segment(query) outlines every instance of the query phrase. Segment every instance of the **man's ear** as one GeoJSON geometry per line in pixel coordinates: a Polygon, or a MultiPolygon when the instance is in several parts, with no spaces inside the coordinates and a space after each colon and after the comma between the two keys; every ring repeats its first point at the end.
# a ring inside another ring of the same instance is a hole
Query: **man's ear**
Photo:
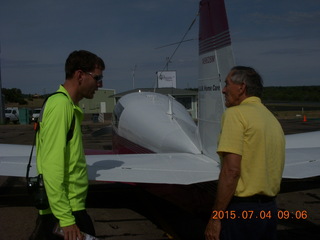
{"type": "Polygon", "coordinates": [[[240,86],[240,90],[246,90],[246,84],[245,83],[241,83],[240,86]]]}
{"type": "Polygon", "coordinates": [[[241,83],[239,86],[239,95],[246,95],[246,84],[245,83],[241,83]]]}
{"type": "Polygon", "coordinates": [[[79,85],[81,85],[82,81],[83,81],[84,75],[83,71],[79,70],[78,70],[74,73],[74,77],[79,85]]]}

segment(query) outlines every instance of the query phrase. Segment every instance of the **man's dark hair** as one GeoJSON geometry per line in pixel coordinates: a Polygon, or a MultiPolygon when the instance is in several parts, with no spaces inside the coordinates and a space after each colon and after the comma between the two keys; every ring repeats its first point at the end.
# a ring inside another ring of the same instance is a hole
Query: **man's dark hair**
{"type": "Polygon", "coordinates": [[[250,67],[240,66],[236,66],[231,69],[232,74],[231,78],[234,83],[239,83],[237,84],[245,83],[246,85],[246,94],[249,96],[255,96],[260,97],[262,96],[263,88],[263,80],[259,73],[257,73],[254,69],[250,67]]]}
{"type": "Polygon", "coordinates": [[[95,67],[96,68],[103,70],[105,69],[105,65],[103,60],[101,58],[94,54],[88,51],[84,50],[81,50],[77,51],[73,51],[68,57],[65,63],[65,69],[66,79],[68,79],[72,78],[74,74],[77,70],[81,70],[85,72],[89,72],[94,71],[95,67]]]}

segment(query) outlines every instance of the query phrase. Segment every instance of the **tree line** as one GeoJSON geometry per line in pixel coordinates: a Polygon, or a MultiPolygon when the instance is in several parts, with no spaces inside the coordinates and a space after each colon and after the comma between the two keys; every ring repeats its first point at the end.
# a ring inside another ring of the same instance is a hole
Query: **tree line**
{"type": "MultiPolygon", "coordinates": [[[[284,87],[264,87],[263,90],[262,101],[265,102],[320,102],[320,86],[286,86],[284,87]]],[[[199,89],[194,88],[190,88],[187,90],[192,90],[196,91],[199,89]]]]}
{"type": "Polygon", "coordinates": [[[266,102],[320,102],[320,86],[294,86],[290,87],[264,87],[263,96],[262,95],[262,100],[266,102]]]}
{"type": "Polygon", "coordinates": [[[21,90],[22,89],[14,88],[10,89],[2,88],[2,94],[4,97],[4,102],[7,103],[17,103],[22,105],[27,103],[25,99],[26,99],[26,95],[23,94],[21,90]]]}
{"type": "MultiPolygon", "coordinates": [[[[320,102],[320,86],[294,86],[290,87],[264,87],[262,99],[263,102],[320,102]]],[[[32,94],[23,94],[21,90],[17,88],[7,89],[2,87],[2,93],[4,97],[5,103],[17,103],[22,105],[26,103],[26,99],[32,100],[32,94]]],[[[197,89],[187,89],[189,90],[193,90],[197,91],[197,89]]]]}

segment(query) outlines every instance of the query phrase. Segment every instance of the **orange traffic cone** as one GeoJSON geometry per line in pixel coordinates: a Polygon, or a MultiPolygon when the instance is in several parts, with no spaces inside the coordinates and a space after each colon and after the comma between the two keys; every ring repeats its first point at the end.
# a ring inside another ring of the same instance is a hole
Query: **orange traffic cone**
{"type": "Polygon", "coordinates": [[[307,122],[306,114],[305,116],[304,114],[303,121],[303,122],[307,122]]]}

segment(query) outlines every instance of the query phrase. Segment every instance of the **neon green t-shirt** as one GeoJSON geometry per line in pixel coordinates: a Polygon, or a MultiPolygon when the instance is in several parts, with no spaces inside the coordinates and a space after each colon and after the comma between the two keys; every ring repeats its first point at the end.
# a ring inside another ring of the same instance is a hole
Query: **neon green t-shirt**
{"type": "Polygon", "coordinates": [[[37,135],[37,168],[38,172],[43,174],[45,187],[49,200],[50,208],[46,210],[40,210],[40,215],[52,213],[59,219],[61,227],[68,226],[76,223],[71,211],[77,211],[85,209],[85,204],[87,193],[88,183],[87,168],[82,141],[81,124],[83,117],[83,113],[79,106],[73,104],[73,102],[68,93],[62,85],[57,92],[62,92],[66,94],[55,94],[48,99],[45,105],[44,110],[40,124],[40,129],[37,135]],[[72,139],[67,142],[67,134],[71,126],[73,115],[75,116],[75,121],[72,139]]]}
{"type": "Polygon", "coordinates": [[[260,98],[256,97],[249,97],[243,101],[240,105],[228,108],[224,113],[222,119],[222,129],[219,139],[217,152],[221,155],[222,152],[234,153],[242,156],[241,163],[241,173],[234,196],[245,197],[260,194],[270,196],[275,196],[279,191],[284,166],[285,154],[285,140],[283,131],[281,125],[273,115],[261,102],[260,98]]]}

